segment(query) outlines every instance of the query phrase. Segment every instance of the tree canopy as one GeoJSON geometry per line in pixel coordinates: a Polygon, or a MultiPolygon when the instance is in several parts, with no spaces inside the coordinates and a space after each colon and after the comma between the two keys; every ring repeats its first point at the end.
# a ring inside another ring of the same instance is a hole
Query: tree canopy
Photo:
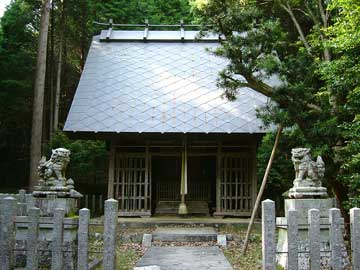
{"type": "MultiPolygon", "coordinates": [[[[286,0],[258,1],[248,0],[240,1],[200,0],[191,2],[200,21],[214,32],[224,35],[226,39],[222,41],[222,46],[213,53],[228,58],[230,62],[226,69],[220,74],[218,84],[225,89],[226,96],[230,99],[234,99],[243,87],[249,87],[271,98],[274,102],[259,111],[259,116],[263,118],[265,123],[281,123],[287,127],[286,132],[298,146],[310,146],[314,155],[321,154],[327,163],[326,183],[335,194],[338,200],[343,206],[351,201],[354,189],[360,181],[358,171],[359,162],[358,133],[359,129],[358,116],[359,101],[358,78],[358,33],[359,5],[354,1],[298,1],[286,0]],[[274,76],[280,79],[280,84],[270,85],[268,79],[274,76]]],[[[289,153],[291,143],[282,149],[281,157],[289,153]]],[[[281,182],[281,172],[277,178],[281,182]]]]}
{"type": "MultiPolygon", "coordinates": [[[[53,0],[52,4],[48,43],[44,115],[43,142],[44,155],[48,149],[47,145],[54,130],[51,126],[54,109],[55,86],[57,82],[57,74],[59,58],[60,44],[64,44],[61,49],[63,55],[60,76],[60,110],[59,115],[60,129],[64,122],[83,68],[90,43],[93,36],[99,33],[101,27],[94,25],[93,21],[107,22],[111,18],[116,23],[143,23],[145,19],[154,24],[169,24],[178,23],[182,19],[189,24],[193,20],[187,0],[134,1],[116,0],[110,1],[88,0],[53,0]]],[[[12,0],[0,21],[0,153],[0,169],[2,173],[0,184],[0,188],[5,191],[22,187],[28,188],[29,162],[29,152],[33,95],[37,48],[39,35],[39,29],[42,0],[12,0]]],[[[70,147],[76,147],[83,150],[83,161],[89,160],[85,153],[95,146],[91,143],[79,141],[73,144],[66,140],[56,132],[52,141],[52,145],[57,145],[57,142],[63,142],[70,147]],[[77,147],[81,142],[84,147],[77,147]]],[[[101,147],[105,147],[105,144],[95,144],[98,152],[102,153],[101,147]]],[[[80,168],[73,168],[75,172],[81,170],[80,168]]]]}

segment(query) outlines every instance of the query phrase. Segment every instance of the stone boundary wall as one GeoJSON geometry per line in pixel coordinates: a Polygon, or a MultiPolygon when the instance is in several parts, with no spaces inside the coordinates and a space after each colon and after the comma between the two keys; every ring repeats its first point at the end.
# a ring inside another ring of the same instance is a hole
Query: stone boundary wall
{"type": "MultiPolygon", "coordinates": [[[[43,269],[41,265],[47,265],[49,269],[58,270],[69,269],[88,270],[90,265],[94,262],[89,262],[89,236],[90,210],[85,208],[81,209],[78,217],[66,218],[64,214],[64,209],[55,208],[53,217],[40,217],[40,208],[30,207],[27,212],[27,216],[22,213],[18,215],[19,209],[19,195],[14,196],[0,196],[0,269],[4,270],[8,270],[16,268],[20,257],[23,265],[21,267],[28,270],[43,269]],[[47,255],[43,254],[46,248],[47,255]],[[45,262],[44,257],[48,257],[45,262]]],[[[107,270],[111,270],[116,269],[116,252],[115,252],[117,236],[118,201],[112,199],[104,201],[104,215],[103,252],[102,269],[107,270]]],[[[22,196],[20,199],[25,201],[22,196]]]]}
{"type": "MultiPolygon", "coordinates": [[[[321,246],[321,235],[320,230],[324,229],[321,225],[319,209],[310,209],[308,212],[308,219],[303,221],[300,227],[298,223],[297,211],[292,209],[288,210],[287,217],[287,250],[286,254],[287,260],[286,269],[292,270],[307,269],[315,270],[324,269],[340,270],[347,269],[360,270],[360,208],[353,208],[350,210],[351,252],[351,262],[348,256],[344,256],[344,252],[347,255],[344,244],[343,233],[344,224],[339,209],[335,208],[331,208],[328,213],[329,217],[327,226],[329,241],[326,252],[328,253],[327,258],[324,263],[323,254],[325,253],[321,246]],[[302,241],[300,231],[306,222],[306,230],[307,234],[306,248],[301,247],[302,241]]],[[[262,202],[262,260],[263,270],[276,270],[279,266],[276,259],[281,252],[277,252],[277,242],[275,206],[274,201],[266,200],[262,202]]]]}
{"type": "Polygon", "coordinates": [[[17,203],[17,215],[20,216],[26,216],[29,208],[33,206],[34,206],[34,200],[32,194],[28,193],[27,195],[26,190],[22,189],[16,194],[4,193],[0,193],[0,205],[2,201],[2,200],[7,197],[12,197],[16,199],[17,203]]]}

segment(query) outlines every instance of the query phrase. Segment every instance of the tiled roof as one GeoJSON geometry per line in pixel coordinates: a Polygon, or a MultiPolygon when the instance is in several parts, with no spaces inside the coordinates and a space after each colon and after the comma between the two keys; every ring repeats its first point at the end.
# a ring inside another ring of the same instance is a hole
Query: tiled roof
{"type": "Polygon", "coordinates": [[[187,133],[261,133],[265,131],[261,128],[262,122],[256,116],[256,109],[264,105],[267,101],[266,97],[250,89],[241,89],[237,100],[232,102],[221,97],[224,91],[216,86],[218,74],[228,63],[225,59],[210,54],[206,49],[218,46],[217,42],[182,42],[178,39],[174,42],[154,41],[123,41],[101,42],[99,37],[94,37],[86,62],[64,129],[65,131],[82,132],[149,132],[172,133],[176,132],[187,133]]]}

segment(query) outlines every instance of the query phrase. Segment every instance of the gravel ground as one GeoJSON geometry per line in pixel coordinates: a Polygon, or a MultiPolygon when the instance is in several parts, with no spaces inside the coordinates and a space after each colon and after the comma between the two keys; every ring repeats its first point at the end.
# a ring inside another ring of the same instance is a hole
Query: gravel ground
{"type": "Polygon", "coordinates": [[[227,249],[222,248],[226,257],[232,265],[235,270],[249,270],[247,269],[255,270],[262,269],[262,265],[261,258],[262,260],[261,239],[261,232],[258,228],[254,228],[250,237],[250,241],[248,247],[248,251],[245,257],[242,253],[242,248],[246,233],[246,228],[242,228],[231,226],[219,229],[219,233],[226,234],[233,234],[233,241],[229,241],[227,249]]]}

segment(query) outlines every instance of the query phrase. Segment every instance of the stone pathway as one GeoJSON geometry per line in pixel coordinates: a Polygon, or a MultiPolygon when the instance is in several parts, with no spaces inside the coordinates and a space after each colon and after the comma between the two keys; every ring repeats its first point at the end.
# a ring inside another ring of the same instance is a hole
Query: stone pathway
{"type": "Polygon", "coordinates": [[[209,247],[151,247],[140,260],[135,267],[158,266],[162,270],[232,270],[232,267],[219,247],[213,246],[209,247]]]}
{"type": "MultiPolygon", "coordinates": [[[[212,227],[160,227],[155,230],[152,235],[153,245],[161,245],[150,247],[136,265],[135,269],[150,270],[160,269],[163,270],[231,270],[233,269],[221,250],[218,246],[214,246],[218,237],[216,230],[212,227]],[[204,242],[204,245],[197,246],[193,246],[195,242],[204,242]],[[162,246],[163,241],[168,243],[162,246]]],[[[222,236],[226,239],[226,235],[222,236]]]]}

